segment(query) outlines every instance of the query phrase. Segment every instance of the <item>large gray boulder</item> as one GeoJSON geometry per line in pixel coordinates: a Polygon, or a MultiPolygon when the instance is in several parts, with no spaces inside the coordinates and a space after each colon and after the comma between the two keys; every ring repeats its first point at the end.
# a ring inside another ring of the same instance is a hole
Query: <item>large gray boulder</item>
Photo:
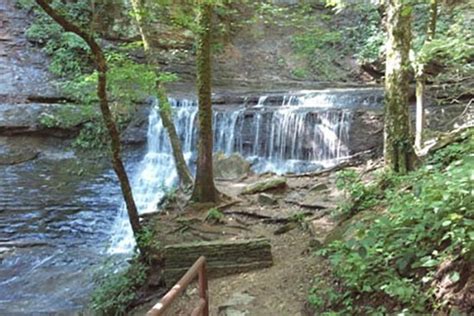
{"type": "Polygon", "coordinates": [[[213,160],[213,166],[214,176],[218,179],[233,180],[240,179],[246,176],[250,173],[250,163],[237,153],[234,153],[229,156],[227,156],[221,152],[219,152],[214,155],[213,160]]]}

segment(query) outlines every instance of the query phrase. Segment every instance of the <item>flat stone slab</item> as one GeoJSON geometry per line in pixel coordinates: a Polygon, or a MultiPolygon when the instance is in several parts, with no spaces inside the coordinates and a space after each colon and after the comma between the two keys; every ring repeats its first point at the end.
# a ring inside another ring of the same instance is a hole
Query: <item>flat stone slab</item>
{"type": "Polygon", "coordinates": [[[166,284],[171,285],[180,279],[192,265],[200,256],[205,256],[208,264],[208,273],[210,277],[216,277],[258,269],[270,267],[273,263],[270,240],[265,238],[259,238],[257,239],[233,240],[221,240],[206,242],[187,243],[165,246],[163,253],[164,259],[164,268],[163,272],[166,284]]]}

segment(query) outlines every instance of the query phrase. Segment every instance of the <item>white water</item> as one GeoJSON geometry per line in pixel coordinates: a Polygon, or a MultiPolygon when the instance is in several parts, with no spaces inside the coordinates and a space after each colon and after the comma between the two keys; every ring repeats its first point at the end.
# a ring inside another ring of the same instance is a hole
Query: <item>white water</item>
{"type": "MultiPolygon", "coordinates": [[[[232,109],[228,107],[214,108],[213,122],[214,136],[214,151],[220,151],[226,154],[237,152],[252,162],[253,169],[257,172],[273,171],[280,174],[288,172],[303,172],[333,165],[349,154],[348,145],[350,125],[352,114],[351,108],[359,105],[370,106],[372,101],[345,95],[337,95],[326,92],[301,92],[296,95],[284,95],[278,98],[266,96],[259,97],[257,105],[249,107],[240,106],[232,109]]],[[[148,132],[148,150],[139,167],[139,172],[132,177],[133,193],[140,213],[155,211],[165,192],[177,183],[177,176],[167,134],[162,124],[157,111],[154,106],[150,112],[148,132]]],[[[174,121],[177,132],[181,139],[184,155],[191,167],[195,157],[194,151],[197,135],[196,121],[197,104],[189,100],[171,100],[174,121]]],[[[116,222],[109,252],[114,253],[130,252],[134,246],[134,241],[124,205],[116,222]]]]}
{"type": "MultiPolygon", "coordinates": [[[[132,185],[134,198],[140,214],[152,212],[155,210],[158,203],[169,189],[177,182],[177,174],[174,161],[171,152],[171,148],[166,131],[162,123],[155,104],[150,112],[147,136],[148,144],[147,152],[143,159],[140,163],[138,171],[132,178],[132,185]]],[[[170,99],[173,110],[174,121],[178,135],[181,135],[182,145],[184,156],[189,161],[192,155],[192,148],[194,133],[194,123],[197,112],[197,108],[191,100],[174,100],[170,99]]],[[[132,231],[129,222],[125,204],[123,204],[119,214],[114,225],[111,243],[108,253],[127,253],[131,251],[135,245],[132,231]]]]}

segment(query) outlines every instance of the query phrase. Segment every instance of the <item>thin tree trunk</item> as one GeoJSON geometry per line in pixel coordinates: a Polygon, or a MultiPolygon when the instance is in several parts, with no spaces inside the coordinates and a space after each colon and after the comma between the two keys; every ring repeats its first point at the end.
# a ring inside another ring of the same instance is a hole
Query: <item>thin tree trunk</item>
{"type": "Polygon", "coordinates": [[[107,83],[107,64],[102,50],[95,40],[92,35],[84,31],[77,26],[67,20],[57,12],[49,5],[47,0],[36,0],[37,4],[42,7],[45,12],[62,27],[65,31],[75,33],[87,43],[91,50],[94,56],[98,73],[98,79],[97,94],[99,98],[100,109],[106,126],[108,130],[111,140],[112,164],[119,180],[122,192],[126,205],[129,218],[135,238],[140,231],[141,227],[137,210],[133,197],[131,188],[127,174],[120,156],[120,136],[116,126],[108,104],[106,89],[107,83]]]}
{"type": "Polygon", "coordinates": [[[408,111],[409,77],[409,61],[408,57],[411,43],[411,12],[403,0],[388,0],[387,13],[387,27],[388,39],[386,51],[385,106],[384,149],[384,155],[386,167],[397,172],[404,173],[413,169],[414,161],[413,143],[410,128],[408,111]]]}
{"type": "Polygon", "coordinates": [[[191,174],[184,158],[181,143],[176,131],[175,126],[172,120],[171,107],[168,101],[166,93],[163,87],[158,84],[157,89],[158,96],[160,109],[160,116],[162,120],[163,125],[167,130],[172,149],[178,176],[182,185],[185,187],[189,187],[193,185],[193,180],[191,174]]]}
{"type": "MultiPolygon", "coordinates": [[[[159,103],[159,112],[163,125],[167,131],[172,150],[173,155],[180,183],[186,187],[191,186],[193,182],[191,174],[184,158],[181,143],[176,131],[176,129],[172,119],[172,114],[169,102],[168,101],[166,91],[162,84],[157,79],[156,86],[156,90],[159,103]]],[[[131,2],[143,43],[146,58],[149,65],[154,67],[157,77],[160,75],[157,68],[158,63],[155,57],[156,53],[152,51],[152,47],[150,43],[150,37],[147,28],[148,26],[143,17],[145,9],[145,0],[132,0],[131,2]]]]}
{"type": "Polygon", "coordinates": [[[425,123],[424,102],[424,93],[425,83],[424,76],[416,76],[416,120],[415,125],[416,123],[415,130],[415,147],[418,151],[422,148],[423,142],[423,135],[425,123]]]}
{"type": "Polygon", "coordinates": [[[213,145],[212,116],[211,89],[211,32],[212,6],[209,4],[201,4],[198,19],[198,30],[196,46],[197,50],[196,60],[197,66],[197,84],[199,107],[198,113],[199,125],[199,134],[198,155],[196,177],[191,200],[195,202],[216,202],[218,199],[218,193],[214,183],[213,174],[213,163],[212,159],[213,145]]]}
{"type": "MultiPolygon", "coordinates": [[[[426,125],[425,111],[424,106],[424,92],[426,77],[424,69],[426,65],[419,64],[415,66],[416,94],[416,118],[415,141],[415,147],[418,151],[422,149],[423,145],[423,137],[424,129],[426,125]]],[[[427,28],[426,35],[426,39],[424,45],[432,41],[435,35],[436,29],[438,10],[438,0],[430,0],[430,7],[429,11],[430,17],[427,28]]]]}

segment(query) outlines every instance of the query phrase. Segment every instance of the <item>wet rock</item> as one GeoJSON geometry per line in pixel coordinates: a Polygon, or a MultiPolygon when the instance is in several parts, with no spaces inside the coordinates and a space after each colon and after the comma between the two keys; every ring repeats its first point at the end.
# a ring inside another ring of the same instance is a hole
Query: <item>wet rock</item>
{"type": "Polygon", "coordinates": [[[243,158],[240,154],[234,153],[229,156],[224,155],[223,153],[219,152],[214,155],[213,160],[213,166],[214,176],[219,179],[232,180],[239,179],[246,176],[250,173],[250,163],[243,158]]]}
{"type": "MultiPolygon", "coordinates": [[[[58,127],[51,128],[41,124],[41,118],[45,116],[51,116],[63,105],[53,104],[40,104],[32,103],[30,104],[0,104],[0,135],[3,136],[28,135],[36,135],[51,136],[63,138],[70,138],[76,136],[79,131],[80,126],[83,122],[78,121],[76,125],[72,126],[58,127]]],[[[76,111],[76,108],[71,111],[76,111]]]]}
{"type": "Polygon", "coordinates": [[[278,201],[271,195],[266,193],[262,193],[258,195],[258,200],[259,204],[263,205],[267,205],[270,206],[278,204],[278,201]]]}
{"type": "Polygon", "coordinates": [[[14,249],[12,248],[4,247],[0,247],[0,263],[1,263],[3,259],[4,259],[14,251],[14,249]]]}
{"type": "Polygon", "coordinates": [[[380,111],[357,110],[354,114],[351,124],[351,131],[349,137],[349,150],[351,155],[370,150],[374,150],[376,156],[381,155],[383,146],[383,113],[380,111]]]}
{"type": "Polygon", "coordinates": [[[25,148],[16,150],[5,150],[0,147],[0,165],[11,165],[18,164],[32,160],[38,157],[39,153],[38,150],[25,148]]]}
{"type": "Polygon", "coordinates": [[[121,136],[122,143],[131,145],[136,144],[141,144],[146,143],[147,139],[148,117],[150,112],[150,107],[146,106],[142,106],[136,113],[131,121],[121,136]]]}
{"type": "Polygon", "coordinates": [[[246,187],[242,193],[243,194],[254,194],[256,193],[263,192],[271,190],[283,190],[287,188],[287,182],[286,178],[282,177],[275,177],[268,179],[264,180],[251,184],[246,187]]]}

